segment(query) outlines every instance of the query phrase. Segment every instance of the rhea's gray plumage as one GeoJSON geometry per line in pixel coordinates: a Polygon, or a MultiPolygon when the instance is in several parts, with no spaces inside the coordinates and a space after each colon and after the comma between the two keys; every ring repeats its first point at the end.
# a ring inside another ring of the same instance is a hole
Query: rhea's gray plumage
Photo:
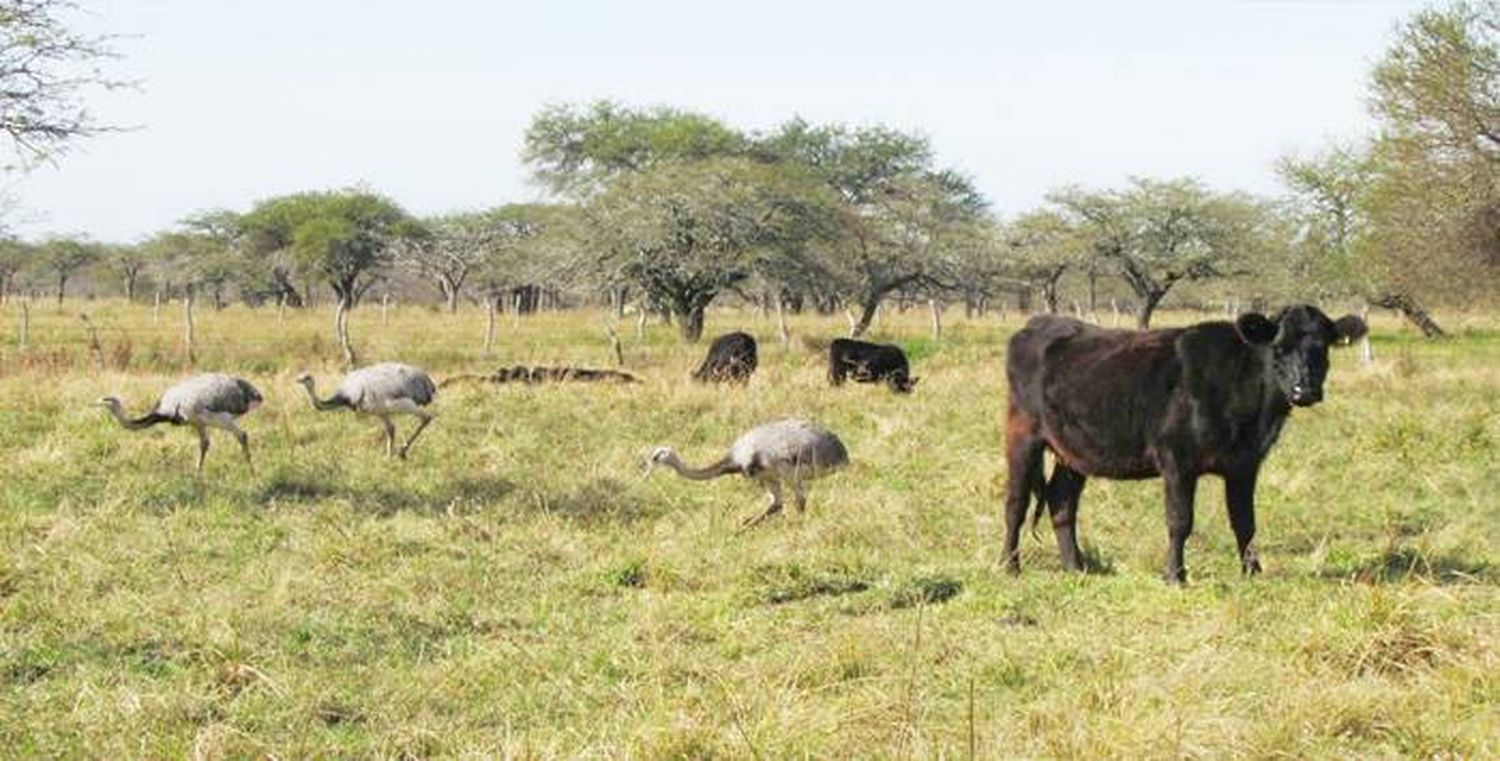
{"type": "Polygon", "coordinates": [[[423,409],[436,398],[437,387],[430,376],[420,368],[400,363],[382,363],[355,370],[344,376],[334,394],[326,399],[318,399],[314,380],[310,374],[299,375],[297,382],[304,386],[316,410],[348,409],[379,418],[384,426],[387,454],[404,459],[410,447],[435,416],[423,409]],[[398,414],[406,414],[418,417],[420,421],[407,440],[398,450],[395,445],[396,429],[391,417],[398,414]]]}
{"type": "Polygon", "coordinates": [[[667,465],[683,477],[693,480],[706,480],[729,474],[741,474],[762,484],[768,493],[769,504],[764,512],[745,521],[745,526],[754,525],[781,511],[783,486],[791,488],[798,512],[804,511],[806,502],[805,483],[848,465],[848,452],[836,435],[814,424],[802,420],[790,419],[762,425],[744,434],[733,443],[727,455],[717,462],[702,468],[690,468],[671,447],[658,447],[648,460],[647,474],[657,464],[667,465]]]}
{"type": "Polygon", "coordinates": [[[264,398],[255,387],[244,379],[217,373],[207,373],[190,378],[167,389],[148,413],[135,419],[127,416],[119,399],[113,396],[100,399],[98,404],[108,410],[126,429],[139,430],[161,423],[193,426],[198,432],[200,442],[197,469],[201,475],[210,442],[206,428],[213,427],[231,432],[240,443],[246,462],[252,465],[247,433],[238,427],[236,420],[262,403],[264,398]]]}

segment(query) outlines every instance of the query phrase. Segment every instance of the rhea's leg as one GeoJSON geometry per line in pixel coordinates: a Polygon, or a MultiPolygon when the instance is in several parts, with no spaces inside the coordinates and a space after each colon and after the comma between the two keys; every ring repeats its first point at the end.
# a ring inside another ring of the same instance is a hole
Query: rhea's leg
{"type": "Polygon", "coordinates": [[[420,418],[420,421],[398,453],[400,458],[405,459],[408,451],[418,437],[422,432],[433,420],[435,416],[419,409],[412,413],[420,418]]]}
{"type": "Polygon", "coordinates": [[[767,518],[780,512],[782,508],[782,490],[780,482],[776,480],[769,480],[764,483],[768,493],[769,503],[765,511],[744,521],[742,525],[747,528],[757,525],[767,518]]]}
{"type": "Polygon", "coordinates": [[[379,418],[383,427],[386,446],[387,457],[395,457],[395,448],[396,430],[394,424],[388,416],[382,415],[379,418]]]}
{"type": "Polygon", "coordinates": [[[196,469],[199,476],[203,476],[206,455],[210,447],[210,440],[205,426],[198,423],[195,427],[199,437],[199,450],[196,469]]]}

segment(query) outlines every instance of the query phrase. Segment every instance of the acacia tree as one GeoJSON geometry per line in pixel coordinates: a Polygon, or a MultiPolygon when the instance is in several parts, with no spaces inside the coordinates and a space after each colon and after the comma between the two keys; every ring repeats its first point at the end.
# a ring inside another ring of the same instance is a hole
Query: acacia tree
{"type": "Polygon", "coordinates": [[[1027,289],[1039,292],[1049,313],[1055,313],[1059,310],[1061,280],[1066,273],[1084,263],[1089,255],[1088,242],[1075,225],[1066,216],[1055,210],[1042,209],[1026,213],[1009,223],[1004,230],[1004,241],[1011,254],[1007,273],[1027,289]]]}
{"type": "Polygon", "coordinates": [[[92,91],[126,86],[126,82],[103,75],[98,68],[103,61],[114,57],[108,37],[83,35],[69,30],[64,17],[77,9],[71,0],[0,0],[0,131],[9,137],[16,163],[10,166],[28,167],[62,153],[74,141],[108,130],[83,106],[83,96],[92,91]]]}
{"type": "Polygon", "coordinates": [[[59,306],[63,303],[67,284],[72,278],[85,268],[94,264],[101,258],[99,248],[96,244],[78,238],[53,238],[41,243],[36,262],[40,268],[51,276],[56,284],[56,299],[59,306]]]}
{"type": "Polygon", "coordinates": [[[1500,290],[1500,5],[1489,2],[1478,4],[1461,3],[1417,13],[1399,29],[1396,40],[1372,74],[1372,109],[1382,129],[1372,148],[1373,182],[1361,201],[1370,224],[1358,242],[1361,257],[1388,276],[1390,291],[1376,296],[1375,303],[1401,309],[1431,336],[1437,324],[1417,318],[1407,307],[1419,297],[1471,302],[1479,297],[1493,299],[1500,290]]]}
{"type": "Polygon", "coordinates": [[[1090,244],[1093,255],[1112,266],[1139,299],[1138,326],[1145,330],[1162,299],[1180,282],[1220,278],[1237,273],[1236,262],[1245,263],[1255,258],[1253,253],[1264,246],[1260,238],[1264,209],[1251,199],[1240,194],[1213,194],[1192,178],[1164,181],[1133,178],[1128,190],[1095,192],[1070,189],[1050,194],[1049,201],[1074,220],[1090,244]]]}
{"type": "Polygon", "coordinates": [[[603,191],[612,179],[665,164],[689,163],[710,158],[743,155],[750,145],[744,136],[708,116],[664,107],[637,109],[601,100],[585,107],[566,105],[547,107],[534,118],[524,137],[523,160],[532,167],[534,178],[554,193],[582,200],[603,191]]]}
{"type": "Polygon", "coordinates": [[[0,304],[6,303],[12,290],[16,278],[29,264],[33,256],[33,248],[27,244],[15,238],[2,238],[0,242],[0,304]]]}
{"type": "Polygon", "coordinates": [[[828,271],[836,273],[840,291],[861,309],[852,334],[858,336],[866,332],[882,300],[895,291],[921,285],[939,285],[941,270],[938,254],[946,238],[955,238],[983,215],[985,203],[968,179],[954,172],[934,169],[931,148],[925,138],[881,127],[851,129],[841,125],[813,126],[799,119],[788,122],[756,144],[756,153],[782,165],[802,166],[827,187],[842,208],[840,236],[819,247],[828,271]]]}
{"type": "Polygon", "coordinates": [[[355,364],[355,355],[347,329],[347,314],[390,264],[390,240],[416,229],[410,217],[392,201],[366,190],[349,189],[337,191],[304,193],[270,199],[260,203],[240,220],[250,254],[289,251],[292,260],[303,270],[324,280],[336,295],[335,334],[348,364],[355,364]]]}
{"type": "Polygon", "coordinates": [[[149,254],[140,246],[128,244],[111,244],[103,247],[103,257],[108,267],[120,277],[123,291],[127,302],[134,302],[137,283],[142,275],[147,269],[150,262],[149,254]]]}
{"type": "Polygon", "coordinates": [[[811,228],[805,218],[820,208],[817,186],[779,168],[742,159],[705,160],[691,164],[667,164],[616,178],[607,190],[588,205],[590,237],[601,246],[595,265],[604,282],[629,282],[676,316],[683,339],[692,342],[701,338],[706,308],[719,294],[746,282],[756,273],[760,258],[777,256],[796,248],[811,228]]]}

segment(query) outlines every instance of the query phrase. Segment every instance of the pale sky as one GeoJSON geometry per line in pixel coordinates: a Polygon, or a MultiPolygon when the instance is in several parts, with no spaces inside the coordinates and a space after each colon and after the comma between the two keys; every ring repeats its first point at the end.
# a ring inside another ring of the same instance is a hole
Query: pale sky
{"type": "Polygon", "coordinates": [[[544,104],[612,99],[633,105],[669,105],[707,113],[740,128],[766,129],[796,114],[814,122],[878,123],[929,136],[942,163],[970,174],[1002,215],[1038,205],[1047,191],[1066,184],[1113,187],[1131,176],[1198,176],[1219,190],[1277,191],[1272,165],[1277,156],[1368,133],[1367,76],[1400,20],[1425,4],[1395,0],[1199,0],[1195,2],[824,2],[776,0],[753,2],[535,2],[340,0],[83,0],[93,11],[86,28],[126,35],[111,71],[141,81],[141,89],[92,97],[93,109],[103,121],[140,128],[87,141],[59,162],[8,183],[21,206],[9,225],[24,236],[79,233],[110,241],[137,241],[200,209],[244,210],[266,196],[363,184],[389,196],[417,215],[476,209],[539,197],[518,157],[524,128],[544,104]]]}

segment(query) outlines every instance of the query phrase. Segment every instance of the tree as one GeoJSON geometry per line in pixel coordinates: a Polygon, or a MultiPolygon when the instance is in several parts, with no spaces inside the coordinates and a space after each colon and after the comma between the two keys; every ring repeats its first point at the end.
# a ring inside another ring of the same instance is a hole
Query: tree
{"type": "Polygon", "coordinates": [[[113,270],[121,279],[124,294],[128,302],[134,302],[137,282],[150,263],[149,252],[140,246],[124,244],[112,244],[103,247],[103,257],[108,267],[113,270]]]}
{"type": "Polygon", "coordinates": [[[424,220],[392,241],[392,250],[396,260],[412,272],[437,284],[450,314],[457,311],[458,301],[471,275],[476,269],[488,264],[516,231],[513,222],[500,218],[496,211],[475,213],[453,214],[424,220]]]}
{"type": "Polygon", "coordinates": [[[630,282],[677,317],[683,339],[692,342],[702,336],[705,309],[720,293],[744,283],[755,274],[763,258],[780,256],[799,247],[812,228],[805,219],[819,208],[818,186],[778,167],[733,158],[707,160],[690,164],[667,164],[616,178],[605,192],[588,205],[587,216],[591,237],[601,252],[594,263],[599,280],[608,283],[630,282]]]}
{"type": "Polygon", "coordinates": [[[758,142],[754,152],[782,165],[804,166],[830,190],[844,211],[839,215],[840,235],[821,247],[827,270],[837,277],[840,291],[861,308],[852,333],[860,336],[869,326],[881,301],[894,291],[922,284],[934,284],[941,271],[937,256],[947,237],[954,237],[982,216],[986,203],[968,179],[954,172],[933,169],[931,147],[924,138],[881,127],[851,129],[838,125],[818,127],[797,118],[758,142]]]}
{"type": "Polygon", "coordinates": [[[285,255],[286,251],[298,267],[323,279],[336,294],[335,334],[350,365],[356,361],[347,330],[347,314],[389,266],[391,239],[416,231],[415,223],[397,204],[381,196],[364,190],[350,189],[337,191],[304,193],[270,199],[260,203],[240,220],[248,253],[285,255]]]}
{"type": "Polygon", "coordinates": [[[29,265],[34,255],[33,247],[15,238],[2,238],[0,242],[0,304],[6,303],[14,285],[15,278],[29,265]]]}
{"type": "MultiPolygon", "coordinates": [[[[1371,152],[1374,173],[1362,206],[1370,222],[1359,242],[1362,257],[1390,278],[1388,293],[1378,295],[1375,302],[1402,308],[1419,298],[1469,302],[1478,297],[1493,298],[1500,289],[1500,38],[1500,6],[1493,2],[1475,5],[1461,3],[1417,13],[1398,30],[1396,40],[1372,73],[1372,109],[1382,128],[1371,152]]],[[[1413,317],[1430,336],[1437,324],[1413,317]]]]}
{"type": "Polygon", "coordinates": [[[100,124],[83,105],[84,94],[94,90],[118,88],[127,83],[103,75],[97,66],[114,56],[107,37],[82,35],[67,29],[63,17],[77,8],[71,0],[0,0],[0,130],[9,136],[18,165],[29,166],[58,155],[77,139],[93,136],[110,128],[100,124]]]}
{"type": "Polygon", "coordinates": [[[643,171],[664,163],[689,163],[709,158],[742,155],[748,148],[747,138],[708,116],[664,107],[633,109],[606,100],[582,107],[564,105],[547,107],[534,118],[524,137],[523,160],[533,168],[534,178],[554,193],[585,198],[602,191],[611,179],[625,174],[643,171]]]}
{"type": "Polygon", "coordinates": [[[100,258],[99,247],[95,244],[78,238],[54,238],[41,243],[37,264],[57,282],[56,296],[58,305],[62,305],[66,290],[67,283],[81,270],[96,263],[100,258]]]}
{"type": "Polygon", "coordinates": [[[1049,200],[1075,221],[1092,246],[1094,256],[1114,267],[1141,302],[1137,325],[1144,330],[1164,297],[1180,282],[1225,277],[1235,272],[1233,263],[1254,258],[1249,252],[1264,245],[1258,238],[1265,209],[1242,194],[1215,195],[1193,179],[1162,181],[1133,178],[1129,190],[1094,192],[1070,189],[1050,194],[1049,200]]]}
{"type": "Polygon", "coordinates": [[[1023,214],[1004,228],[1004,239],[1012,255],[1008,272],[1026,288],[1041,292],[1047,312],[1057,313],[1060,301],[1060,285],[1064,275],[1085,261],[1088,256],[1088,242],[1073,223],[1059,211],[1043,209],[1023,214]]]}

